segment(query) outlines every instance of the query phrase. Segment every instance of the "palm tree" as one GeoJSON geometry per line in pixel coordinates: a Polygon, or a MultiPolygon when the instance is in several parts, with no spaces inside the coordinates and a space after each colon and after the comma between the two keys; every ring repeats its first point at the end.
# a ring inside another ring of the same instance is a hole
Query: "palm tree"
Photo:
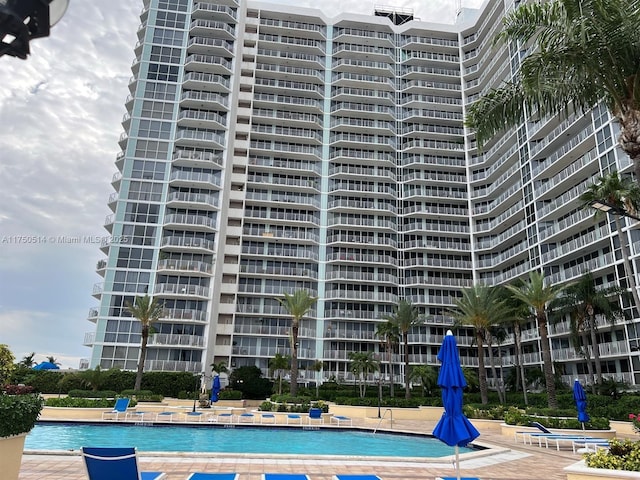
{"type": "MultiPolygon", "coordinates": [[[[628,176],[619,176],[618,172],[614,171],[604,176],[599,177],[597,183],[592,184],[580,197],[583,208],[591,208],[594,203],[599,202],[611,208],[608,213],[613,214],[620,243],[626,275],[635,304],[636,310],[640,309],[640,301],[633,268],[629,260],[630,252],[626,234],[622,230],[622,223],[619,216],[629,214],[636,216],[640,206],[640,186],[628,176]]],[[[605,213],[601,210],[595,209],[594,217],[597,218],[605,213]]]]}
{"type": "Polygon", "coordinates": [[[358,381],[360,393],[360,397],[364,398],[366,394],[366,379],[368,374],[375,372],[379,370],[379,362],[373,358],[374,352],[349,352],[348,357],[351,362],[351,371],[355,374],[358,381]]]}
{"type": "MultiPolygon", "coordinates": [[[[321,360],[317,360],[311,364],[309,368],[312,371],[316,372],[316,374],[320,374],[324,368],[324,364],[321,360]]],[[[319,375],[316,375],[316,398],[319,398],[319,390],[320,380],[319,375]]]]}
{"type": "Polygon", "coordinates": [[[224,373],[228,373],[229,371],[227,367],[226,361],[222,361],[218,363],[211,363],[210,366],[212,369],[212,373],[217,373],[219,374],[224,373]]]}
{"type": "Polygon", "coordinates": [[[278,382],[278,395],[282,394],[282,372],[290,368],[290,357],[279,353],[276,353],[274,358],[269,361],[269,365],[270,375],[273,376],[275,372],[277,372],[278,382]]]}
{"type": "Polygon", "coordinates": [[[602,99],[622,128],[619,139],[620,146],[634,162],[636,179],[640,179],[640,88],[638,88],[640,63],[640,11],[637,0],[553,0],[545,2],[526,2],[503,18],[503,29],[495,40],[529,47],[531,53],[523,59],[516,78],[490,91],[477,102],[470,106],[465,123],[476,130],[476,139],[480,145],[505,128],[519,125],[526,111],[536,112],[540,118],[565,112],[571,108],[577,111],[588,111],[602,99]]]}
{"type": "Polygon", "coordinates": [[[396,325],[403,339],[404,350],[403,354],[405,367],[404,372],[405,394],[405,398],[409,399],[411,395],[410,388],[410,371],[409,362],[408,339],[408,335],[411,329],[415,326],[422,324],[422,320],[416,307],[407,299],[400,299],[397,305],[394,309],[393,315],[382,317],[396,325]]]}
{"type": "Polygon", "coordinates": [[[54,365],[58,365],[57,366],[61,365],[54,356],[48,356],[46,361],[54,365]]]}
{"type": "Polygon", "coordinates": [[[438,373],[437,369],[435,367],[427,365],[420,365],[412,367],[410,379],[413,381],[419,381],[423,389],[424,396],[430,395],[433,388],[437,385],[438,373]]]}
{"type": "Polygon", "coordinates": [[[134,390],[139,391],[141,388],[142,377],[145,363],[148,338],[151,332],[152,324],[158,321],[164,310],[164,305],[148,295],[136,297],[134,304],[127,302],[126,305],[127,311],[141,323],[141,344],[134,390]]]}
{"type": "Polygon", "coordinates": [[[389,377],[390,393],[390,397],[394,398],[394,386],[393,371],[392,356],[394,347],[398,342],[400,336],[400,332],[397,324],[388,320],[386,322],[377,324],[375,334],[385,345],[385,350],[387,354],[387,374],[389,377]]]}
{"type": "Polygon", "coordinates": [[[569,315],[571,322],[571,328],[577,338],[576,347],[582,351],[587,363],[589,374],[591,378],[592,390],[596,394],[596,384],[594,380],[591,362],[592,357],[596,366],[597,383],[602,383],[602,370],[597,339],[597,332],[596,315],[601,315],[612,324],[624,318],[624,313],[618,302],[612,299],[626,292],[617,286],[597,288],[592,275],[589,271],[581,277],[576,283],[567,287],[563,296],[557,298],[551,305],[553,309],[553,314],[562,316],[569,315]],[[589,346],[589,332],[591,337],[591,350],[589,346]]]}
{"type": "Polygon", "coordinates": [[[484,360],[484,344],[490,327],[498,321],[507,315],[507,307],[501,296],[499,288],[480,285],[474,285],[473,287],[462,289],[462,296],[455,303],[455,308],[449,312],[455,320],[455,326],[469,326],[473,328],[477,346],[478,364],[478,377],[482,404],[488,404],[488,392],[486,370],[484,360]]]}
{"type": "Polygon", "coordinates": [[[522,344],[522,327],[531,320],[531,312],[528,304],[513,296],[509,290],[502,287],[501,289],[502,295],[509,310],[510,315],[502,321],[502,325],[511,327],[513,331],[515,349],[516,369],[516,379],[515,386],[516,392],[518,387],[518,380],[520,381],[523,392],[524,403],[528,406],[527,384],[525,372],[522,344]]]}
{"type": "Polygon", "coordinates": [[[35,363],[35,352],[31,352],[30,354],[24,356],[20,362],[19,363],[19,364],[29,368],[33,367],[35,363]]]}
{"type": "Polygon", "coordinates": [[[82,380],[82,383],[86,385],[91,387],[94,392],[100,390],[105,383],[107,379],[104,372],[101,369],[99,365],[93,370],[86,370],[80,373],[79,375],[82,380]]]}
{"type": "Polygon", "coordinates": [[[545,285],[544,276],[541,272],[530,271],[528,282],[523,282],[519,285],[508,285],[506,286],[516,298],[525,303],[534,311],[539,329],[543,364],[543,369],[545,380],[548,404],[548,408],[557,409],[557,403],[555,387],[555,381],[549,341],[546,308],[548,304],[556,299],[562,292],[564,287],[557,285],[545,285]]]}
{"type": "Polygon", "coordinates": [[[290,395],[295,396],[297,392],[298,366],[298,338],[300,323],[302,319],[311,309],[317,300],[317,297],[313,297],[307,290],[297,290],[292,294],[284,293],[284,298],[276,298],[292,317],[290,333],[291,363],[290,376],[291,374],[290,395]]]}

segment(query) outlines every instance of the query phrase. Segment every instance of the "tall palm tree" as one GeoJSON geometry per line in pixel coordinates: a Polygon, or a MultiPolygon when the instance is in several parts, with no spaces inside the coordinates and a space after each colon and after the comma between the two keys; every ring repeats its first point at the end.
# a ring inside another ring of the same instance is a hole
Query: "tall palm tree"
{"type": "Polygon", "coordinates": [[[312,295],[306,290],[297,290],[292,294],[284,293],[284,298],[276,298],[291,316],[290,340],[291,356],[291,368],[290,372],[291,378],[290,389],[290,393],[293,397],[297,394],[298,364],[298,339],[300,323],[302,319],[311,309],[318,299],[312,295]]]}
{"type": "Polygon", "coordinates": [[[273,376],[277,371],[278,383],[278,395],[282,394],[282,372],[290,368],[290,357],[283,355],[277,352],[274,357],[269,361],[269,365],[270,375],[273,376]]]}
{"type": "Polygon", "coordinates": [[[477,347],[478,365],[478,378],[482,404],[488,404],[488,392],[486,370],[484,360],[484,345],[489,328],[507,315],[507,307],[498,287],[490,287],[483,285],[474,285],[473,287],[462,289],[462,295],[455,303],[455,308],[449,312],[455,320],[455,326],[469,326],[473,328],[477,347]]]}
{"type": "Polygon", "coordinates": [[[46,361],[54,365],[58,365],[57,366],[61,365],[54,356],[48,356],[46,361]]]}
{"type": "Polygon", "coordinates": [[[408,335],[412,328],[423,323],[416,306],[412,305],[410,301],[406,299],[400,299],[394,310],[393,314],[383,317],[396,325],[402,337],[404,348],[403,354],[405,370],[404,368],[405,398],[409,399],[411,395],[410,388],[410,371],[409,362],[408,339],[408,335]]]}
{"type": "Polygon", "coordinates": [[[480,145],[505,128],[519,125],[526,111],[535,112],[541,117],[562,113],[572,108],[576,111],[588,111],[602,99],[622,128],[618,142],[635,164],[636,179],[640,179],[640,59],[640,2],[636,0],[550,0],[552,1],[524,3],[503,18],[503,28],[497,38],[497,42],[509,42],[528,47],[531,53],[524,58],[515,79],[490,91],[469,108],[465,123],[476,130],[476,139],[480,145]]]}
{"type": "MultiPolygon", "coordinates": [[[[584,208],[592,208],[593,203],[599,202],[611,207],[610,213],[614,215],[615,222],[622,253],[624,266],[630,289],[635,303],[636,311],[640,308],[640,301],[633,268],[630,262],[630,250],[626,235],[622,229],[621,215],[630,214],[636,216],[640,208],[640,186],[628,176],[620,176],[618,172],[614,171],[600,177],[597,182],[591,185],[579,198],[584,208]]],[[[596,218],[605,214],[602,210],[594,209],[596,218]]]]}
{"type": "Polygon", "coordinates": [[[515,349],[516,369],[516,392],[519,379],[523,392],[524,403],[528,406],[527,384],[524,365],[524,358],[522,346],[522,327],[531,320],[531,312],[529,306],[525,303],[512,295],[508,289],[501,287],[501,294],[509,310],[509,315],[500,323],[504,326],[510,327],[513,331],[515,349]]]}
{"type": "Polygon", "coordinates": [[[548,404],[548,408],[557,409],[557,404],[553,366],[548,335],[548,330],[547,305],[561,295],[564,287],[559,285],[545,285],[544,273],[534,271],[530,271],[528,282],[523,282],[519,285],[508,285],[506,286],[516,298],[525,303],[532,309],[536,317],[539,330],[543,364],[543,369],[545,380],[548,404]]]}
{"type": "Polygon", "coordinates": [[[152,324],[158,321],[164,310],[164,305],[155,298],[152,299],[148,294],[143,296],[136,297],[134,303],[128,302],[126,304],[127,311],[141,323],[141,342],[140,351],[134,388],[137,391],[141,390],[142,377],[144,370],[144,365],[146,358],[146,353],[148,338],[151,332],[152,324]]]}
{"type": "Polygon", "coordinates": [[[375,334],[385,345],[385,350],[387,354],[387,374],[389,377],[390,397],[394,398],[394,388],[393,367],[392,356],[394,347],[399,342],[400,332],[397,324],[388,320],[385,322],[377,324],[375,334]]]}
{"type": "Polygon", "coordinates": [[[553,309],[553,314],[562,316],[569,315],[573,332],[578,338],[577,346],[582,349],[591,376],[592,392],[596,394],[596,386],[591,365],[591,359],[595,361],[596,368],[597,382],[602,383],[602,370],[597,339],[597,332],[596,315],[601,315],[612,324],[624,318],[623,310],[616,298],[627,292],[617,286],[597,288],[592,275],[589,271],[581,277],[576,283],[571,285],[566,288],[563,296],[557,298],[551,305],[553,309]],[[591,342],[591,350],[589,346],[589,333],[591,342]]]}
{"type": "Polygon", "coordinates": [[[349,352],[348,357],[351,362],[351,371],[355,374],[358,381],[360,393],[360,397],[364,398],[366,394],[366,379],[369,373],[373,373],[379,370],[379,362],[374,357],[374,352],[368,351],[370,352],[349,352]]]}

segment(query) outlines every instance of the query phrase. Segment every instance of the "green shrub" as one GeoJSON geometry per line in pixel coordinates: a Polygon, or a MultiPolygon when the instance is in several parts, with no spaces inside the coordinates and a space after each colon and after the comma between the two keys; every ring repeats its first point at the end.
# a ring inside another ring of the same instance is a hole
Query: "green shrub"
{"type": "Polygon", "coordinates": [[[29,432],[33,428],[43,406],[43,398],[37,394],[17,395],[3,395],[0,395],[0,437],[6,437],[29,432]]]}
{"type": "Polygon", "coordinates": [[[63,378],[63,374],[57,371],[43,370],[38,371],[33,369],[32,372],[27,377],[24,382],[26,385],[33,386],[36,392],[43,393],[60,393],[60,382],[63,378]]]}
{"type": "Polygon", "coordinates": [[[242,392],[237,390],[225,389],[220,392],[219,397],[220,400],[241,400],[242,398],[242,392]]]}
{"type": "MultiPolygon", "coordinates": [[[[50,398],[46,400],[45,405],[52,407],[90,408],[113,408],[115,401],[112,399],[102,398],[98,399],[84,398],[62,397],[64,398],[50,398]]],[[[138,403],[134,400],[130,400],[129,407],[134,407],[138,403]]]]}
{"type": "Polygon", "coordinates": [[[600,450],[594,453],[584,455],[587,467],[629,471],[640,471],[640,441],[620,440],[614,439],[610,441],[610,446],[609,450],[600,450]]]}
{"type": "Polygon", "coordinates": [[[267,401],[260,403],[259,410],[261,411],[263,411],[268,412],[273,410],[274,404],[268,401],[267,401]]]}
{"type": "MultiPolygon", "coordinates": [[[[575,418],[549,417],[541,417],[528,415],[521,410],[514,407],[510,407],[504,417],[505,423],[512,425],[517,425],[528,426],[533,422],[537,422],[548,428],[561,429],[582,429],[582,423],[575,418]]],[[[590,421],[584,424],[585,430],[610,430],[610,423],[608,419],[603,417],[592,417],[590,421]]]]}
{"type": "Polygon", "coordinates": [[[117,393],[111,390],[100,391],[86,390],[72,390],[68,392],[68,397],[79,398],[107,398],[112,399],[116,397],[117,393]]]}

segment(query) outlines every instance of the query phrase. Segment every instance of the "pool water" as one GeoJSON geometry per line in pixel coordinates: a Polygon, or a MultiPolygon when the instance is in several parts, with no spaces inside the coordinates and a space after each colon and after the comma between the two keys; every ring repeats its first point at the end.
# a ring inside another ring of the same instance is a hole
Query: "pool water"
{"type": "MultiPolygon", "coordinates": [[[[224,428],[213,426],[119,425],[55,423],[38,423],[26,438],[24,450],[79,450],[82,446],[103,447],[135,446],[140,451],[169,452],[201,452],[328,455],[411,457],[440,457],[454,454],[454,449],[434,438],[421,435],[406,435],[368,432],[354,430],[253,427],[224,428]]],[[[461,454],[474,450],[462,447],[461,454]]]]}

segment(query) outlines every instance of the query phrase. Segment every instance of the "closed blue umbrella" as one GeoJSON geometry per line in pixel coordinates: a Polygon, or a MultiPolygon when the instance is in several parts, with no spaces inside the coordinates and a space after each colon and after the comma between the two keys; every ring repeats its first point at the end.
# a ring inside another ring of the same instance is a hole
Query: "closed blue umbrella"
{"type": "Polygon", "coordinates": [[[459,460],[459,447],[466,445],[480,435],[478,431],[465,416],[462,411],[463,401],[463,391],[467,384],[460,364],[456,341],[451,331],[447,331],[437,358],[441,363],[437,384],[441,387],[444,410],[443,415],[433,431],[434,436],[448,445],[455,446],[457,479],[460,479],[459,460]]]}
{"type": "Polygon", "coordinates": [[[583,388],[578,379],[575,379],[573,387],[573,395],[576,405],[578,413],[578,419],[581,423],[584,431],[584,423],[589,421],[590,418],[586,411],[587,405],[587,400],[585,392],[583,388]]]}
{"type": "Polygon", "coordinates": [[[219,393],[221,389],[221,387],[219,375],[215,375],[213,381],[212,385],[211,398],[211,402],[216,403],[219,399],[219,393]]]}

